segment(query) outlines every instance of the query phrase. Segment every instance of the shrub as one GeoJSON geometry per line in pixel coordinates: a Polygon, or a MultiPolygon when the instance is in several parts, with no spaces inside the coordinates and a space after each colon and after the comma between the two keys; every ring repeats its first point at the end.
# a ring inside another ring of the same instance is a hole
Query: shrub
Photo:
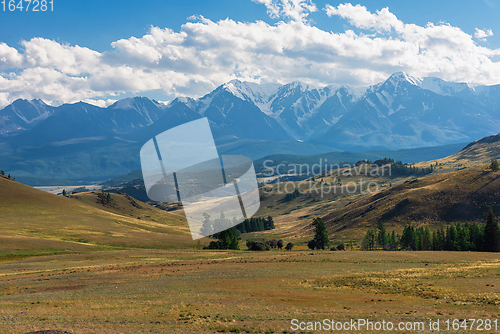
{"type": "Polygon", "coordinates": [[[500,168],[499,163],[496,159],[492,159],[491,161],[490,168],[493,171],[498,171],[500,168]]]}
{"type": "Polygon", "coordinates": [[[247,244],[248,250],[255,251],[267,251],[271,249],[271,248],[267,243],[260,241],[247,241],[247,244]]]}

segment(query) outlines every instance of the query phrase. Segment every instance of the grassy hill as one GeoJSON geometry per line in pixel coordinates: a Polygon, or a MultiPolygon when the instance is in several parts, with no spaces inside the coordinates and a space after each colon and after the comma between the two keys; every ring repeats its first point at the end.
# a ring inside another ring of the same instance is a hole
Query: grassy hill
{"type": "Polygon", "coordinates": [[[458,170],[466,168],[474,167],[489,163],[493,159],[500,159],[500,134],[497,135],[489,136],[469,144],[456,153],[444,158],[416,164],[419,167],[428,167],[429,164],[438,164],[437,172],[444,173],[458,170]]]}
{"type": "Polygon", "coordinates": [[[196,244],[191,238],[186,220],[182,212],[166,212],[134,199],[124,194],[111,194],[111,203],[103,205],[100,197],[106,197],[98,192],[91,192],[65,197],[51,194],[29,187],[0,176],[0,254],[31,252],[74,251],[97,250],[116,248],[156,248],[191,247],[196,244]]]}
{"type": "Polygon", "coordinates": [[[445,224],[461,222],[484,222],[489,206],[492,206],[495,214],[500,214],[500,172],[493,172],[488,169],[488,164],[445,174],[437,174],[407,181],[403,183],[383,190],[372,195],[358,198],[342,208],[329,213],[323,217],[332,232],[339,237],[360,239],[367,229],[374,227],[380,221],[384,222],[388,230],[395,230],[401,232],[404,226],[410,223],[416,226],[428,225],[432,228],[438,228],[445,224]]]}

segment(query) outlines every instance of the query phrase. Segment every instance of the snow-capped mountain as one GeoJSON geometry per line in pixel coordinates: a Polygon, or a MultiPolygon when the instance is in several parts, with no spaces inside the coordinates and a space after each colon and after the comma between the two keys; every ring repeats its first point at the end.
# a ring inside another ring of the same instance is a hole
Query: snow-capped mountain
{"type": "Polygon", "coordinates": [[[362,90],[347,86],[326,86],[319,89],[296,81],[285,85],[251,83],[234,80],[222,85],[200,98],[177,98],[167,105],[139,97],[121,100],[105,109],[84,103],[66,104],[56,108],[48,106],[39,100],[19,100],[0,111],[0,137],[16,133],[25,133],[30,135],[15,136],[17,142],[24,138],[35,138],[42,143],[60,142],[81,138],[138,133],[143,133],[145,138],[166,130],[171,126],[201,117],[208,117],[215,137],[222,138],[303,141],[326,145],[338,149],[367,150],[373,148],[405,148],[440,145],[473,141],[500,131],[500,86],[475,86],[464,83],[447,82],[437,78],[418,78],[403,72],[392,74],[386,81],[362,90]]]}
{"type": "Polygon", "coordinates": [[[0,136],[4,136],[13,135],[32,128],[42,121],[46,119],[54,113],[54,108],[46,104],[41,100],[36,100],[27,101],[29,100],[18,99],[11,104],[0,111],[0,136]]]}
{"type": "Polygon", "coordinates": [[[225,137],[230,136],[245,139],[262,139],[287,140],[292,139],[280,125],[277,121],[265,113],[256,105],[254,101],[264,101],[267,99],[262,90],[257,90],[253,91],[250,84],[243,84],[236,81],[231,82],[220,86],[210,93],[197,100],[181,98],[176,99],[169,104],[166,110],[173,110],[187,107],[200,115],[200,117],[208,117],[214,136],[219,137],[225,137]]]}
{"type": "Polygon", "coordinates": [[[241,127],[248,128],[248,123],[242,117],[250,116],[256,122],[266,122],[262,129],[266,134],[263,139],[269,139],[271,135],[269,127],[277,134],[272,139],[287,139],[305,141],[324,132],[338,121],[359,96],[355,90],[346,86],[330,86],[319,89],[298,82],[294,82],[282,86],[271,84],[262,85],[234,80],[217,88],[212,92],[197,100],[189,98],[179,98],[170,103],[168,107],[175,107],[181,103],[204,117],[208,117],[214,128],[226,128],[230,125],[233,127],[230,132],[240,138],[253,138],[241,131],[241,127]]]}
{"type": "Polygon", "coordinates": [[[369,88],[361,99],[357,101],[342,118],[323,135],[315,139],[315,142],[336,143],[338,148],[350,149],[392,148],[432,146],[471,141],[500,131],[500,116],[495,105],[499,95],[494,93],[500,86],[478,87],[474,90],[466,84],[449,83],[431,78],[420,79],[401,72],[394,74],[385,81],[369,88]]]}

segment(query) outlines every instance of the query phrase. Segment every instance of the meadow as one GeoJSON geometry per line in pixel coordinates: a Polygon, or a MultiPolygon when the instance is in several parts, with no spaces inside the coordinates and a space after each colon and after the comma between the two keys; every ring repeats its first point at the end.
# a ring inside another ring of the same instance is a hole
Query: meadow
{"type": "Polygon", "coordinates": [[[292,333],[291,320],[307,321],[366,319],[373,321],[410,322],[462,319],[500,319],[500,258],[494,253],[455,252],[309,251],[305,250],[256,252],[238,251],[129,249],[125,250],[72,252],[11,258],[3,257],[0,266],[0,332],[14,334],[46,329],[68,330],[76,334],[97,333],[101,334],[136,333],[292,333]]]}

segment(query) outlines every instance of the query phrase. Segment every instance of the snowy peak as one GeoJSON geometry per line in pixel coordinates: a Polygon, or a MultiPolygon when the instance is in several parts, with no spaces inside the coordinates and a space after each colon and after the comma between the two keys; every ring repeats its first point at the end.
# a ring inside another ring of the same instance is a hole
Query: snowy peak
{"type": "Polygon", "coordinates": [[[253,103],[259,106],[265,107],[276,93],[280,87],[278,84],[260,84],[248,82],[242,82],[238,80],[232,80],[221,87],[240,99],[248,101],[253,103]]]}
{"type": "Polygon", "coordinates": [[[413,85],[417,86],[421,83],[422,79],[414,76],[405,72],[396,72],[390,76],[386,82],[390,82],[394,84],[395,85],[402,82],[407,82],[413,85]]]}
{"type": "Polygon", "coordinates": [[[448,82],[439,78],[433,77],[428,77],[422,79],[418,86],[423,89],[426,89],[440,95],[451,96],[455,96],[465,91],[471,91],[471,92],[475,91],[474,87],[466,83],[460,83],[448,82]]]}
{"type": "Polygon", "coordinates": [[[54,108],[46,104],[41,100],[36,99],[31,101],[23,99],[18,99],[11,104],[0,111],[0,136],[13,135],[32,128],[39,123],[51,116],[54,112],[54,108]]]}

